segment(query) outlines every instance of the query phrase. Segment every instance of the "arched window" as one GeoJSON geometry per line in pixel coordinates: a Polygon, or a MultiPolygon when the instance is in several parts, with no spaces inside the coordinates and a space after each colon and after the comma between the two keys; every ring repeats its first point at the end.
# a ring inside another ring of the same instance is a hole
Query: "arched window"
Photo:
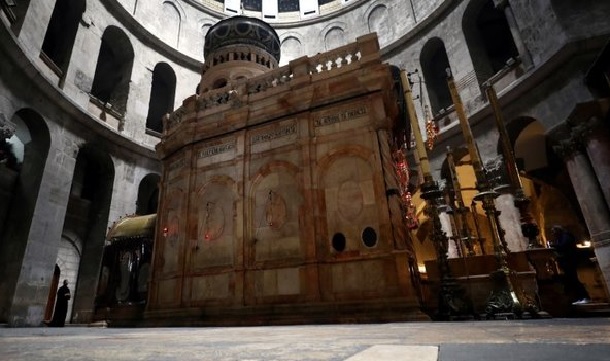
{"type": "Polygon", "coordinates": [[[11,28],[14,33],[18,36],[21,30],[27,12],[30,4],[30,0],[26,0],[12,1],[3,0],[1,6],[0,6],[7,16],[7,17],[11,23],[11,28]]]}
{"type": "Polygon", "coordinates": [[[160,178],[159,174],[150,173],[145,176],[141,181],[138,190],[138,197],[136,203],[136,215],[144,215],[153,214],[157,212],[158,205],[159,191],[158,184],[159,186],[160,178]]]}
{"type": "Polygon", "coordinates": [[[42,47],[42,52],[48,60],[52,62],[51,66],[53,70],[57,72],[60,77],[64,75],[68,67],[78,27],[82,14],[85,10],[86,4],[84,0],[57,0],[54,10],[49,23],[47,29],[42,47]]]}
{"type": "Polygon", "coordinates": [[[447,83],[447,76],[446,69],[450,67],[446,51],[444,44],[440,38],[435,37],[429,40],[424,46],[421,53],[420,60],[423,74],[425,81],[432,112],[435,115],[452,104],[451,97],[447,83]]]}
{"type": "Polygon", "coordinates": [[[463,23],[463,30],[465,35],[468,48],[473,62],[474,68],[479,84],[481,84],[492,76],[505,66],[508,60],[519,56],[511,31],[503,11],[495,7],[493,0],[478,0],[470,2],[464,14],[463,23]]]}
{"type": "Polygon", "coordinates": [[[133,48],[126,34],[120,29],[114,26],[110,26],[105,30],[103,35],[91,92],[91,95],[104,103],[109,103],[114,110],[120,113],[124,114],[126,110],[129,88],[134,56],[133,48]]]}
{"type": "Polygon", "coordinates": [[[152,82],[147,119],[146,124],[146,128],[159,133],[163,132],[162,116],[173,111],[176,83],[176,77],[172,68],[167,63],[160,63],[155,66],[152,77],[152,82]]]}

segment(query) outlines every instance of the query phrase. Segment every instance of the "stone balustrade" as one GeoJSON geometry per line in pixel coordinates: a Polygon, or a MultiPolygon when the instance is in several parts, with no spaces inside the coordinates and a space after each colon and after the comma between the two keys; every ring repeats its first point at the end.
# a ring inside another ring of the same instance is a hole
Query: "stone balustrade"
{"type": "MultiPolygon", "coordinates": [[[[244,96],[264,92],[272,88],[290,83],[296,79],[305,79],[306,83],[319,76],[330,77],[336,74],[356,69],[366,61],[381,62],[378,52],[379,48],[376,35],[369,35],[358,37],[357,41],[322,54],[318,54],[312,57],[304,57],[291,61],[289,65],[273,69],[259,76],[251,78],[244,82],[234,81],[225,87],[204,92],[186,99],[181,107],[168,116],[164,117],[165,127],[165,134],[184,121],[191,111],[207,110],[230,103],[234,106],[241,106],[244,96]],[[246,94],[240,94],[244,88],[246,94]]],[[[208,62],[212,61],[213,67],[217,62],[240,61],[254,61],[259,64],[271,67],[270,60],[263,55],[258,54],[249,47],[231,48],[224,52],[217,52],[208,62]]],[[[205,66],[203,72],[209,70],[211,66],[205,66]]]]}
{"type": "Polygon", "coordinates": [[[309,58],[308,69],[309,74],[313,75],[327,71],[331,71],[335,69],[354,65],[362,58],[362,54],[357,42],[355,42],[322,54],[319,54],[313,57],[309,58]]]}

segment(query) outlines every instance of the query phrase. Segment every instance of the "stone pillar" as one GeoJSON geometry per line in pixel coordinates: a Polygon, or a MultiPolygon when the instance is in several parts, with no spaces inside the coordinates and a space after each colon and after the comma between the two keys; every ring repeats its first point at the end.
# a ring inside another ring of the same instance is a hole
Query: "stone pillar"
{"type": "Polygon", "coordinates": [[[461,256],[461,252],[456,244],[451,223],[451,215],[442,207],[439,213],[439,217],[441,225],[442,230],[444,231],[446,235],[448,240],[447,255],[448,258],[458,258],[461,256]]]}
{"type": "Polygon", "coordinates": [[[600,183],[601,189],[607,206],[610,210],[610,186],[603,184],[604,180],[610,180],[610,132],[607,125],[601,120],[606,118],[610,111],[610,99],[602,99],[584,103],[579,103],[571,114],[568,121],[572,127],[572,131],[574,135],[584,146],[594,171],[600,183]]]}
{"type": "Polygon", "coordinates": [[[578,201],[589,232],[597,260],[605,281],[606,289],[610,289],[610,212],[603,197],[599,182],[586,154],[582,148],[584,146],[578,141],[579,139],[573,136],[564,139],[559,142],[559,145],[554,147],[555,151],[564,158],[567,169],[578,201]]]}
{"type": "Polygon", "coordinates": [[[505,233],[505,239],[509,250],[514,252],[527,250],[529,242],[523,235],[521,230],[520,215],[518,208],[515,205],[515,198],[513,194],[509,192],[502,192],[495,200],[495,204],[498,211],[500,211],[499,218],[500,223],[505,233]]]}
{"type": "Polygon", "coordinates": [[[516,47],[519,53],[520,58],[523,65],[525,69],[530,69],[533,65],[533,61],[531,55],[522,39],[521,34],[516,21],[515,16],[508,0],[494,0],[494,3],[497,9],[504,11],[506,19],[508,24],[516,47]]]}

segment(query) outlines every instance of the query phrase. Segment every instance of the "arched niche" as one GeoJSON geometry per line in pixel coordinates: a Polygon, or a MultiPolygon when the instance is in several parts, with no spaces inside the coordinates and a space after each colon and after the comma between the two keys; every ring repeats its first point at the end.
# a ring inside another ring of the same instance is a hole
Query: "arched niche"
{"type": "Polygon", "coordinates": [[[72,322],[79,323],[89,323],[91,320],[99,272],[99,265],[102,258],[114,181],[114,164],[110,156],[100,145],[86,144],[79,149],[76,162],[64,224],[63,234],[72,234],[82,241],[81,267],[78,272],[78,280],[73,289],[73,303],[72,322]]]}
{"type": "Polygon", "coordinates": [[[1,163],[0,179],[4,201],[0,205],[0,245],[0,273],[4,278],[0,286],[0,322],[7,322],[8,314],[25,255],[25,251],[30,238],[30,230],[46,163],[51,140],[48,128],[41,115],[30,109],[22,109],[15,113],[11,120],[15,127],[15,133],[9,140],[19,166],[11,170],[1,163]]]}
{"type": "MultiPolygon", "coordinates": [[[[520,171],[531,172],[536,172],[536,170],[548,167],[549,163],[547,156],[548,146],[546,140],[546,130],[542,123],[531,117],[523,116],[512,120],[506,124],[507,133],[515,158],[517,167],[520,171]]],[[[499,154],[503,154],[501,139],[499,139],[497,148],[499,154]]]]}
{"type": "Polygon", "coordinates": [[[462,26],[470,56],[473,62],[474,68],[478,82],[481,84],[487,80],[505,66],[508,60],[512,58],[516,59],[519,55],[507,21],[503,11],[496,8],[493,0],[474,0],[469,2],[464,14],[462,22],[462,26]]]}
{"type": "Polygon", "coordinates": [[[345,34],[343,28],[337,25],[329,27],[331,28],[326,32],[324,36],[326,49],[328,51],[342,46],[346,44],[345,39],[345,34]]]}
{"type": "Polygon", "coordinates": [[[429,39],[422,49],[420,60],[422,71],[425,81],[431,108],[432,114],[436,115],[442,110],[448,108],[452,103],[451,95],[449,91],[447,80],[447,74],[446,69],[451,67],[450,66],[444,43],[439,37],[429,39]]]}
{"type": "Polygon", "coordinates": [[[176,76],[171,66],[165,63],[158,63],[153,70],[152,82],[149,103],[148,113],[146,123],[146,128],[157,133],[163,133],[163,128],[162,117],[166,114],[172,112],[174,107],[176,83],[176,76]]]}
{"type": "Polygon", "coordinates": [[[281,61],[282,65],[288,64],[291,60],[299,58],[303,55],[303,49],[302,44],[298,37],[294,35],[289,35],[284,38],[281,43],[281,61]]]}
{"type": "Polygon", "coordinates": [[[369,13],[367,19],[368,27],[370,33],[376,32],[379,40],[380,46],[386,45],[393,39],[394,35],[392,27],[392,22],[389,21],[388,7],[384,4],[377,4],[369,13]]]}
{"type": "Polygon", "coordinates": [[[58,72],[58,76],[64,77],[69,64],[71,55],[79,24],[82,15],[86,9],[86,4],[85,0],[57,0],[50,20],[48,25],[42,47],[42,52],[46,58],[52,62],[54,71],[58,72]]]}
{"type": "Polygon", "coordinates": [[[121,114],[125,114],[128,96],[134,57],[134,52],[130,41],[126,34],[119,28],[115,26],[108,26],[103,34],[91,91],[91,95],[103,103],[108,104],[116,111],[121,114]]]}
{"type": "Polygon", "coordinates": [[[149,173],[140,181],[136,205],[136,215],[144,215],[156,213],[158,208],[160,175],[153,173],[149,173]]]}
{"type": "Polygon", "coordinates": [[[179,44],[180,34],[181,29],[182,17],[178,5],[173,1],[169,1],[167,0],[162,2],[163,26],[160,33],[163,40],[168,44],[178,49],[179,44]]]}

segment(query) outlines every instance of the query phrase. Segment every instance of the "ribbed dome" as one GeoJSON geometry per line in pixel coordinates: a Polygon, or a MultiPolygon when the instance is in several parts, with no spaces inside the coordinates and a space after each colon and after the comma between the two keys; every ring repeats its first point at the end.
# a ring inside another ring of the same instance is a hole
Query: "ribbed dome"
{"type": "Polygon", "coordinates": [[[261,20],[242,16],[235,16],[216,23],[210,28],[205,37],[204,56],[207,58],[210,54],[223,47],[235,45],[252,45],[262,48],[279,62],[280,58],[280,43],[278,35],[270,25],[261,20]]]}

